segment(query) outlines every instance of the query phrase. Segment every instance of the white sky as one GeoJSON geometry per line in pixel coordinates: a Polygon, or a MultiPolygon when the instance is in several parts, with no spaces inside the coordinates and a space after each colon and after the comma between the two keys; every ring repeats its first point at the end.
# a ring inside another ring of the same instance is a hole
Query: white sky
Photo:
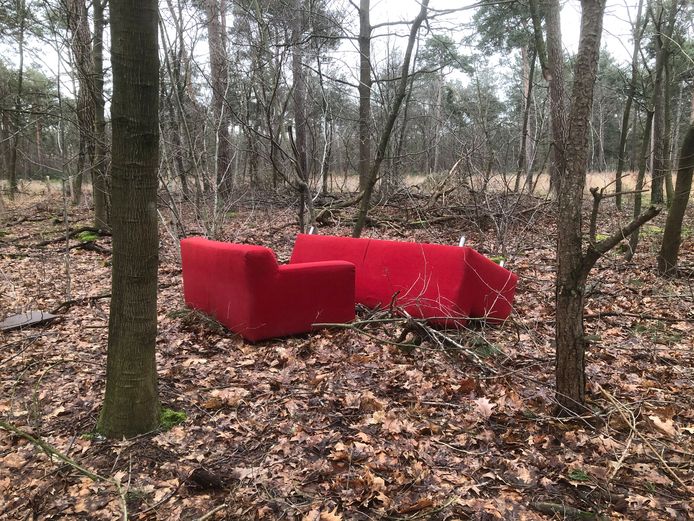
{"type": "MultiPolygon", "coordinates": [[[[630,61],[631,35],[630,17],[634,19],[638,0],[607,0],[607,4],[602,43],[619,63],[630,61]]],[[[416,16],[420,5],[417,0],[371,0],[371,23],[376,24],[389,21],[410,21],[416,16]]],[[[562,35],[565,48],[570,54],[576,53],[580,28],[580,0],[565,0],[561,14],[562,22],[562,35]]],[[[39,49],[35,42],[27,49],[26,66],[33,63],[42,67],[49,77],[57,73],[57,52],[44,43],[39,49]]],[[[434,24],[450,31],[454,40],[460,40],[468,31],[466,27],[474,12],[474,8],[442,17],[434,24]]],[[[355,78],[358,73],[358,53],[355,47],[356,41],[347,42],[340,48],[345,51],[344,64],[355,78]]],[[[402,46],[403,39],[387,39],[383,38],[374,40],[372,55],[375,62],[383,58],[387,45],[402,46]]],[[[456,9],[475,4],[474,0],[431,0],[430,7],[434,10],[456,9]]],[[[17,56],[14,45],[0,45],[0,52],[5,59],[16,64],[17,56]]],[[[356,10],[345,0],[336,0],[336,4],[342,4],[350,15],[351,23],[357,23],[356,10]]],[[[200,57],[202,63],[206,54],[206,42],[198,40],[195,55],[200,57]]],[[[397,26],[394,31],[405,36],[408,30],[408,26],[397,26]]],[[[72,89],[72,83],[63,79],[63,88],[69,93],[72,89]]],[[[66,56],[66,50],[62,50],[61,55],[66,56]]],[[[359,30],[355,25],[352,30],[359,30]]]]}
{"type": "MultiPolygon", "coordinates": [[[[636,18],[638,0],[607,0],[602,41],[602,45],[613,55],[618,62],[629,62],[631,53],[631,31],[630,18],[636,18]]],[[[372,0],[371,9],[371,23],[375,24],[388,21],[412,20],[416,15],[420,4],[415,0],[372,0]]],[[[580,29],[580,16],[581,12],[579,0],[564,0],[561,14],[562,30],[562,37],[565,48],[571,55],[577,51],[580,29]]],[[[430,8],[439,10],[456,9],[477,3],[471,0],[431,0],[430,8]]],[[[454,27],[456,22],[464,25],[470,21],[474,10],[469,10],[450,15],[446,19],[446,27],[454,27]]]]}

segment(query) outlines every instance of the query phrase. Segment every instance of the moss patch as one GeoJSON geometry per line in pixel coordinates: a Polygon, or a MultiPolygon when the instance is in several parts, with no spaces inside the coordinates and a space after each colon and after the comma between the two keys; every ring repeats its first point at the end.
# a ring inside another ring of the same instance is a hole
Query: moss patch
{"type": "Polygon", "coordinates": [[[181,411],[177,411],[167,408],[162,408],[160,415],[160,427],[163,431],[167,431],[175,426],[184,422],[187,418],[186,412],[181,411]]]}
{"type": "Polygon", "coordinates": [[[88,231],[83,231],[77,235],[77,239],[81,242],[83,243],[94,242],[98,239],[98,235],[96,233],[88,231]]]}

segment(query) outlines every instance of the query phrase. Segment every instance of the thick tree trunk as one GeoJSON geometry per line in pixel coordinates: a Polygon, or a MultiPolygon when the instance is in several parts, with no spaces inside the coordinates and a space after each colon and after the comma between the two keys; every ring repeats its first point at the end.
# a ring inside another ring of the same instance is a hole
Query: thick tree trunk
{"type": "Polygon", "coordinates": [[[410,64],[414,45],[420,28],[427,16],[429,0],[422,0],[419,13],[412,23],[396,92],[391,109],[380,138],[374,162],[369,172],[369,177],[361,199],[356,221],[352,233],[352,237],[360,237],[365,224],[374,188],[378,178],[380,167],[385,157],[392,131],[399,113],[400,108],[405,97],[408,84],[410,64]]]}
{"type": "Polygon", "coordinates": [[[660,274],[667,275],[675,274],[676,270],[681,239],[682,225],[689,200],[692,182],[692,174],[694,170],[694,121],[685,136],[680,153],[675,187],[671,207],[667,217],[661,248],[658,257],[658,270],[660,274]]]}
{"type": "MultiPolygon", "coordinates": [[[[631,75],[627,92],[627,96],[624,107],[621,125],[620,136],[618,147],[618,161],[615,176],[615,203],[618,209],[622,210],[622,197],[621,193],[623,190],[622,179],[625,163],[627,137],[629,130],[629,121],[631,109],[636,90],[636,83],[638,78],[639,66],[639,54],[642,35],[647,23],[647,18],[642,27],[642,18],[643,0],[639,0],[636,19],[634,23],[634,38],[631,63],[631,75]]],[[[635,132],[635,128],[632,128],[632,132],[635,132]]]]}
{"type": "Polygon", "coordinates": [[[107,0],[93,0],[94,23],[93,54],[94,80],[93,85],[93,90],[95,110],[94,159],[92,173],[92,180],[94,204],[94,223],[96,228],[103,229],[109,229],[109,213],[110,197],[108,185],[106,162],[106,130],[104,92],[103,53],[104,9],[107,0]]]}
{"type": "Polygon", "coordinates": [[[367,189],[371,164],[371,89],[372,85],[371,72],[371,62],[370,58],[371,48],[370,0],[360,0],[359,9],[360,30],[359,35],[360,69],[359,90],[359,159],[358,163],[359,179],[359,189],[363,191],[367,189]]]}
{"type": "Polygon", "coordinates": [[[110,311],[106,391],[98,428],[103,434],[114,438],[129,437],[156,429],[159,419],[155,346],[157,331],[157,285],[158,251],[157,202],[159,61],[157,43],[158,13],[156,0],[120,0],[111,4],[111,60],[113,72],[112,127],[112,231],[113,243],[112,298],[110,311]]]}
{"type": "MultiPolygon", "coordinates": [[[[562,177],[558,195],[559,199],[556,299],[556,399],[563,411],[583,413],[585,400],[585,344],[583,320],[583,311],[585,282],[590,268],[584,260],[582,250],[582,203],[588,157],[587,142],[589,125],[600,46],[605,0],[582,0],[581,32],[575,67],[571,109],[568,123],[569,133],[567,137],[565,150],[566,174],[562,177]]],[[[552,81],[563,80],[560,76],[552,81]]],[[[548,34],[550,29],[548,18],[548,34]]]]}
{"type": "Polygon", "coordinates": [[[225,0],[207,0],[206,6],[211,73],[210,80],[213,96],[212,103],[214,116],[215,134],[215,166],[216,186],[224,200],[228,200],[231,196],[233,184],[229,138],[229,111],[225,104],[228,86],[228,61],[226,41],[225,12],[225,0]]]}

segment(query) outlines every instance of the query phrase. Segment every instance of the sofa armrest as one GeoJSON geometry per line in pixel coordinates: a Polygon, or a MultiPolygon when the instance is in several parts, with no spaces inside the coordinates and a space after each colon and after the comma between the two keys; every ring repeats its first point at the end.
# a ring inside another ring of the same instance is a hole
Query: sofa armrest
{"type": "Polygon", "coordinates": [[[277,275],[268,286],[263,286],[262,295],[256,295],[252,312],[253,320],[252,327],[244,333],[245,337],[253,341],[262,338],[306,332],[313,329],[312,325],[318,323],[343,323],[352,321],[355,315],[354,284],[355,270],[354,264],[343,261],[326,261],[291,264],[280,266],[277,275]]]}

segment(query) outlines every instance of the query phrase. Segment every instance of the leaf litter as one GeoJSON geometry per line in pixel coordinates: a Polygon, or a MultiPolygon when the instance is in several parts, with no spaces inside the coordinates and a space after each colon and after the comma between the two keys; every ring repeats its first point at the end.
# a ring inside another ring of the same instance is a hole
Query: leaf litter
{"type": "MultiPolygon", "coordinates": [[[[186,421],[167,430],[120,441],[105,440],[93,432],[104,391],[108,304],[110,256],[97,250],[65,249],[65,244],[34,245],[64,232],[51,218],[63,205],[57,199],[38,206],[33,200],[9,204],[11,220],[34,210],[34,218],[10,227],[0,241],[0,308],[4,316],[33,309],[54,309],[73,299],[61,312],[63,319],[43,326],[2,333],[0,337],[0,417],[112,481],[96,483],[20,437],[0,429],[0,519],[87,517],[112,520],[127,511],[129,519],[274,519],[331,521],[353,519],[569,519],[576,511],[601,519],[691,519],[694,488],[693,279],[659,279],[654,273],[656,237],[642,237],[642,248],[629,266],[615,253],[600,261],[590,279],[586,308],[588,397],[593,417],[566,419],[553,417],[553,237],[550,217],[526,231],[534,235],[532,246],[519,251],[510,265],[520,276],[515,314],[504,327],[448,333],[475,356],[426,338],[411,351],[394,345],[403,324],[368,324],[368,336],[355,329],[318,331],[310,335],[248,344],[204,316],[184,309],[177,244],[168,234],[161,234],[157,360],[162,405],[186,414],[186,421]]],[[[273,209],[236,212],[225,239],[270,246],[286,262],[296,233],[292,212],[273,209]]],[[[379,237],[455,244],[462,229],[473,247],[493,254],[493,234],[463,222],[418,230],[386,225],[367,231],[379,237]]],[[[88,222],[88,211],[72,209],[72,223],[88,222]]],[[[692,264],[694,247],[683,243],[682,261],[692,264]]],[[[321,233],[349,234],[347,227],[321,228],[321,233]]],[[[110,237],[97,238],[109,250],[110,237]]]]}

